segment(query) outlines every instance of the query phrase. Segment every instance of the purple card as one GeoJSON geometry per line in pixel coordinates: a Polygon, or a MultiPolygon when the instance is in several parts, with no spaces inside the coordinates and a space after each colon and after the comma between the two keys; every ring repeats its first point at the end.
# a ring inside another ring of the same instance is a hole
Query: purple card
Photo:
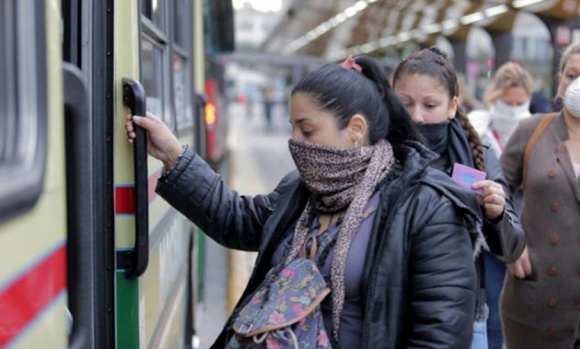
{"type": "Polygon", "coordinates": [[[458,163],[455,163],[453,167],[452,179],[462,186],[478,194],[482,193],[481,189],[476,190],[472,188],[472,184],[479,181],[486,179],[486,173],[458,163]]]}

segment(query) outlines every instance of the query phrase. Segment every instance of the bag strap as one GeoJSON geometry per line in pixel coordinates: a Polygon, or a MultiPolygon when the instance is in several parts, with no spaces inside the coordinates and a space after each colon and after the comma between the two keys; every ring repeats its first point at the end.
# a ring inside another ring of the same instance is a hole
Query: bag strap
{"type": "Polygon", "coordinates": [[[316,255],[318,248],[316,236],[310,235],[306,240],[305,244],[303,248],[304,252],[306,252],[305,250],[309,243],[311,244],[310,251],[308,257],[311,261],[316,262],[316,255]]]}
{"type": "Polygon", "coordinates": [[[550,113],[545,116],[541,121],[534,131],[526,146],[524,156],[523,170],[523,174],[522,183],[525,183],[528,163],[532,152],[538,140],[553,120],[558,113],[550,113]]]}

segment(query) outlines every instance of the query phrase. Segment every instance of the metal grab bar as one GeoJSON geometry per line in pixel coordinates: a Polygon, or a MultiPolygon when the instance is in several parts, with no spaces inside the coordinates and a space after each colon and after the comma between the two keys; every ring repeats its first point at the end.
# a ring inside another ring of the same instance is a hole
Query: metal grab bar
{"type": "MultiPolygon", "coordinates": [[[[134,143],[134,167],[135,189],[135,244],[133,250],[126,252],[120,254],[118,260],[119,267],[124,268],[127,276],[132,278],[141,276],[147,268],[149,256],[148,197],[147,149],[147,136],[145,130],[141,127],[134,125],[136,136],[134,143]]],[[[131,111],[133,115],[146,116],[146,102],[144,89],[138,81],[128,78],[123,78],[123,99],[124,103],[131,111]]]]}

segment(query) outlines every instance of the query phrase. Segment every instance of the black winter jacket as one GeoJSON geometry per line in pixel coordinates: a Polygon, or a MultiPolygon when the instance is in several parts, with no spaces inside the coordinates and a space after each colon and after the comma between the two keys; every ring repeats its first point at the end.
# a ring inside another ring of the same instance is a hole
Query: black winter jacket
{"type": "MultiPolygon", "coordinates": [[[[377,209],[366,259],[363,279],[364,317],[361,348],[428,348],[463,349],[471,346],[476,297],[476,272],[473,260],[475,239],[479,239],[476,229],[481,223],[481,212],[474,196],[451,181],[445,173],[427,167],[434,155],[420,144],[411,143],[394,147],[399,165],[377,188],[381,196],[380,205],[377,209]]],[[[227,188],[222,178],[213,172],[201,158],[188,150],[171,173],[158,182],[157,192],[167,201],[195,223],[211,238],[226,247],[259,252],[254,269],[246,289],[234,311],[234,316],[258,287],[271,266],[272,255],[276,247],[303,210],[309,194],[296,172],[287,175],[273,192],[267,195],[243,196],[227,188]]],[[[229,320],[212,348],[223,348],[232,334],[229,320]]]]}

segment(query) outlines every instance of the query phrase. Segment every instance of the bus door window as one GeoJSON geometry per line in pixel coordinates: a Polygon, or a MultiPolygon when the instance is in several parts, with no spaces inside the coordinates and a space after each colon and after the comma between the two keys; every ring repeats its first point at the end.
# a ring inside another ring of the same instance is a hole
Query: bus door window
{"type": "Polygon", "coordinates": [[[150,20],[156,27],[163,28],[165,24],[165,0],[140,0],[141,4],[142,14],[150,20]]]}
{"type": "Polygon", "coordinates": [[[176,114],[176,121],[178,130],[189,127],[193,124],[191,104],[189,101],[189,89],[187,81],[188,71],[185,59],[178,54],[174,54],[173,59],[173,94],[174,106],[176,114]]]}
{"type": "Polygon", "coordinates": [[[173,12],[173,23],[171,36],[173,40],[171,41],[173,62],[172,66],[173,72],[173,95],[174,107],[176,118],[176,128],[178,135],[187,134],[191,134],[193,125],[193,113],[192,74],[192,44],[185,39],[184,34],[192,31],[192,27],[191,20],[188,21],[184,14],[191,13],[191,3],[181,0],[177,0],[173,2],[172,14],[173,12]]]}
{"type": "Polygon", "coordinates": [[[32,206],[40,194],[42,186],[46,156],[46,118],[47,112],[46,89],[46,70],[43,65],[47,59],[45,49],[43,21],[35,23],[43,14],[35,13],[34,5],[28,2],[6,1],[0,7],[0,20],[3,24],[4,33],[0,37],[0,51],[12,53],[0,55],[0,128],[0,222],[5,217],[14,215],[32,206]],[[26,37],[28,40],[18,40],[18,37],[26,37]],[[19,18],[18,22],[14,18],[19,18]]]}
{"type": "Polygon", "coordinates": [[[164,119],[163,120],[169,127],[173,126],[168,113],[164,112],[166,107],[164,104],[164,88],[165,84],[163,70],[163,51],[161,47],[147,39],[142,41],[142,51],[141,55],[142,61],[142,83],[147,97],[146,102],[148,111],[164,119]]]}

